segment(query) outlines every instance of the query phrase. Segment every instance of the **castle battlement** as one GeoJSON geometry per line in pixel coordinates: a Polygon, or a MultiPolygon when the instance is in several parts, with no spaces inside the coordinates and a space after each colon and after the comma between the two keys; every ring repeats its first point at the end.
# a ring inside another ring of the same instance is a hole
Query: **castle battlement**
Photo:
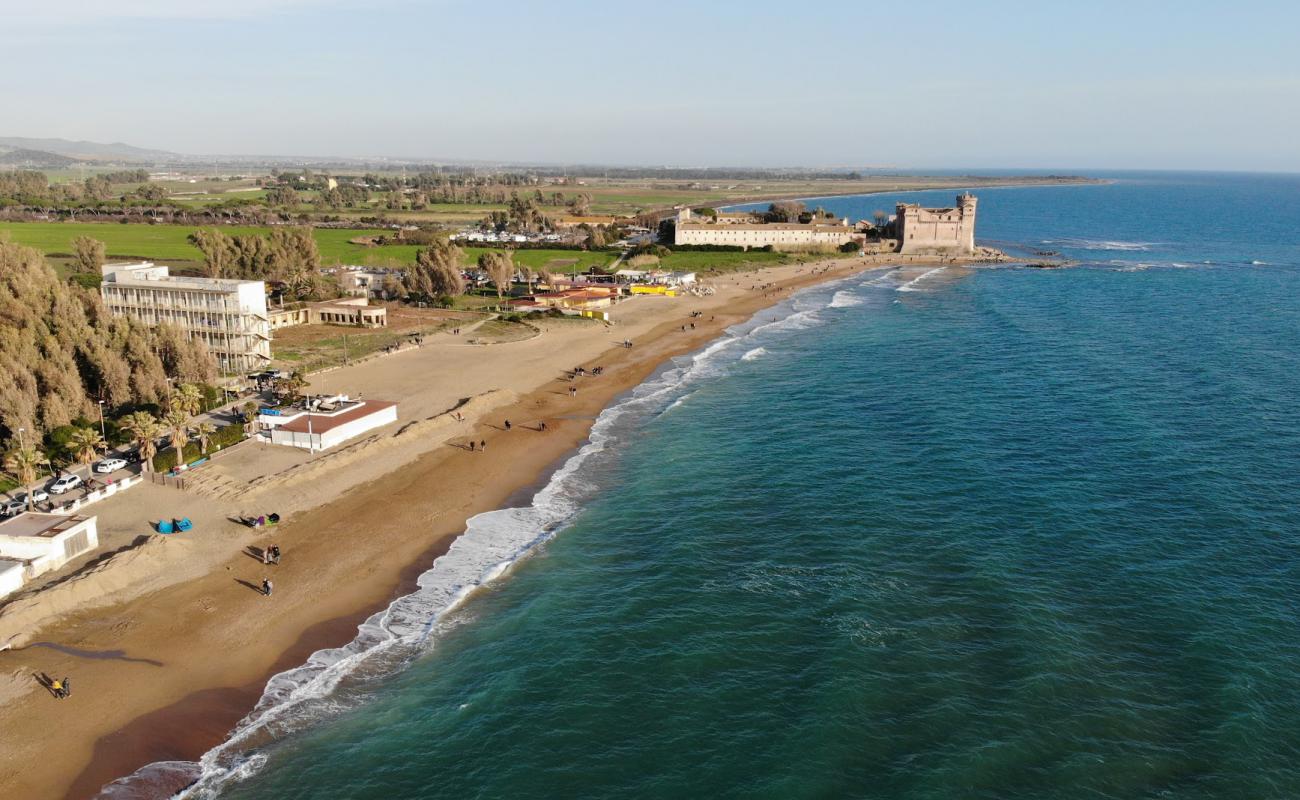
{"type": "Polygon", "coordinates": [[[975,251],[974,237],[977,197],[968,193],[964,193],[956,197],[956,206],[948,208],[924,208],[917,204],[898,203],[896,210],[895,226],[900,244],[899,253],[947,253],[971,256],[975,251]]]}

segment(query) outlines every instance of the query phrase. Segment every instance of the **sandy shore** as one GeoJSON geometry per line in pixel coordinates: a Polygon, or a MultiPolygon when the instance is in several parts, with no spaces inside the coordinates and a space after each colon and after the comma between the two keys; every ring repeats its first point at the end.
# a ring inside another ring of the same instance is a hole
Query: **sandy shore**
{"type": "MultiPolygon", "coordinates": [[[[349,642],[359,622],[403,593],[478,513],[498,508],[583,443],[596,416],[611,400],[642,381],[669,357],[700,348],[723,329],[788,296],[790,290],[888,264],[890,260],[859,257],[716,278],[717,294],[703,298],[641,298],[615,308],[615,327],[563,322],[530,341],[476,348],[451,340],[320,376],[312,382],[314,391],[377,386],[401,396],[400,425],[345,460],[293,466],[305,479],[275,487],[276,500],[293,515],[271,533],[259,536],[221,518],[246,511],[257,488],[205,495],[151,487],[111,513],[156,518],[165,514],[150,503],[197,508],[195,541],[167,540],[139,562],[159,574],[112,594],[113,605],[88,606],[44,621],[22,648],[0,653],[0,742],[0,797],[44,798],[93,796],[103,784],[157,760],[193,760],[219,742],[256,701],[268,676],[304,661],[312,651],[349,642]],[[73,676],[74,697],[56,701],[36,683],[35,675],[73,676]],[[273,541],[285,550],[284,564],[265,568],[246,549],[273,541]],[[578,380],[578,397],[569,397],[565,369],[603,364],[603,376],[578,380]],[[468,398],[480,398],[462,423],[447,411],[468,398]],[[268,599],[254,589],[265,574],[275,579],[275,594],[268,599]],[[488,441],[488,451],[471,453],[462,445],[470,439],[488,441]],[[774,282],[781,291],[753,290],[753,284],[774,282]],[[616,345],[626,337],[637,343],[631,350],[616,345]]],[[[231,455],[230,474],[258,451],[231,455]]]]}

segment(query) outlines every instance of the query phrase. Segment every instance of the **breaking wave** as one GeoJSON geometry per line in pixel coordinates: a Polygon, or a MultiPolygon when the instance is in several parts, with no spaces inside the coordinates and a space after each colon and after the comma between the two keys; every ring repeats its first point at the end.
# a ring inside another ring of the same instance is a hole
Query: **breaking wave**
{"type": "Polygon", "coordinates": [[[855,295],[849,291],[845,290],[841,290],[836,292],[828,306],[830,308],[839,308],[852,307],[861,305],[865,301],[860,297],[855,295]]]}
{"type": "Polygon", "coordinates": [[[1043,240],[1040,242],[1045,245],[1052,245],[1072,249],[1118,251],[1147,251],[1153,247],[1155,243],[1145,242],[1133,242],[1114,240],[1096,240],[1069,238],[1065,239],[1043,240]]]}
{"type": "Polygon", "coordinates": [[[944,267],[937,267],[921,274],[907,282],[897,287],[894,291],[903,292],[912,292],[919,291],[918,285],[927,278],[940,272],[947,268],[944,267]]]}
{"type": "Polygon", "coordinates": [[[768,353],[767,349],[761,346],[746,352],[741,358],[742,361],[752,361],[768,353]]]}

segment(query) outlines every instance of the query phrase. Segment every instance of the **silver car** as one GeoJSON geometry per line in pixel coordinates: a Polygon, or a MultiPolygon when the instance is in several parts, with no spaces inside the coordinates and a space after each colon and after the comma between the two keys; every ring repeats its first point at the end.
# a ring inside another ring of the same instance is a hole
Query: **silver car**
{"type": "Polygon", "coordinates": [[[79,475],[73,474],[66,474],[59,478],[49,485],[49,492],[53,494],[62,494],[73,488],[82,484],[82,480],[79,475]]]}

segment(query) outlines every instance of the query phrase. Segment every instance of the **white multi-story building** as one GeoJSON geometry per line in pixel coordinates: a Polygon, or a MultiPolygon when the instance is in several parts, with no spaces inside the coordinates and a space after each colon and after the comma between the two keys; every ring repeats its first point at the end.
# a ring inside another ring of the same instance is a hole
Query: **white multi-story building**
{"type": "Polygon", "coordinates": [[[223,372],[245,372],[262,369],[271,359],[271,333],[264,283],[260,281],[171,276],[167,266],[142,262],[134,264],[107,264],[102,267],[101,295],[110,314],[132,318],[150,325],[173,324],[184,330],[193,338],[201,338],[216,358],[223,372]]]}
{"type": "Polygon", "coordinates": [[[675,245],[725,245],[746,248],[770,246],[821,246],[838,247],[850,241],[862,241],[864,237],[846,218],[805,224],[797,223],[766,223],[755,220],[746,221],[743,215],[728,214],[717,221],[698,221],[688,207],[678,213],[675,229],[675,245]]]}

